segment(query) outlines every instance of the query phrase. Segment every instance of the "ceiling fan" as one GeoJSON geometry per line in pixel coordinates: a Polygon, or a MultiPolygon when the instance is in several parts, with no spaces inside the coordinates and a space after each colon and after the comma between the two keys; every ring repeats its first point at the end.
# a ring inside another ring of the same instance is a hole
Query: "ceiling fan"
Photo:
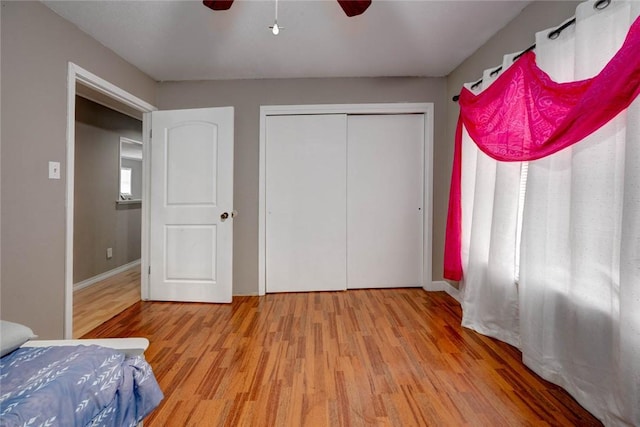
{"type": "MultiPolygon", "coordinates": [[[[336,0],[340,5],[347,16],[351,17],[359,15],[365,12],[373,0],[336,0]]],[[[203,4],[207,7],[213,10],[229,10],[235,0],[203,0],[203,4]]]]}

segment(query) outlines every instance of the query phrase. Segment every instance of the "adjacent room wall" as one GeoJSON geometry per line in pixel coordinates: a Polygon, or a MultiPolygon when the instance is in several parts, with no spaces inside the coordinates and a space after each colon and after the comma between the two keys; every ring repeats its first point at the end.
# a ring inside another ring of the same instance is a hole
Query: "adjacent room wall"
{"type": "Polygon", "coordinates": [[[63,338],[64,332],[65,264],[65,220],[67,101],[67,84],[68,62],[71,61],[148,102],[155,104],[156,82],[38,2],[1,2],[1,108],[2,112],[1,217],[2,286],[0,310],[2,318],[28,325],[43,339],[63,338]],[[61,162],[61,180],[48,180],[48,160],[61,162]]]}
{"type": "MultiPolygon", "coordinates": [[[[75,173],[74,216],[74,284],[139,259],[141,252],[141,204],[116,204],[119,192],[119,154],[120,136],[142,141],[142,122],[81,97],[76,97],[75,173]],[[105,250],[109,247],[113,249],[112,259],[107,259],[105,250]]],[[[132,165],[138,163],[138,177],[141,177],[141,162],[131,161],[132,165]]]]}
{"type": "Polygon", "coordinates": [[[234,294],[258,294],[258,191],[259,177],[259,110],[261,105],[332,104],[414,102],[431,102],[435,104],[434,150],[436,159],[434,163],[434,253],[433,278],[442,278],[442,243],[444,234],[443,185],[447,186],[448,176],[442,174],[443,169],[437,160],[446,142],[444,138],[446,118],[446,78],[333,78],[329,79],[280,79],[180,82],[168,82],[159,84],[158,105],[159,109],[174,109],[204,107],[235,106],[234,208],[240,213],[234,220],[234,294]]]}

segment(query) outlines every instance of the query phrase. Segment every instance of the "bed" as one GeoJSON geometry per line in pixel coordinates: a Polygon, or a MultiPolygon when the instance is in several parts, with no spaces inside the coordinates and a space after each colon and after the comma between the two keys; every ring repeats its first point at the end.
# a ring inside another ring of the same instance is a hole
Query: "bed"
{"type": "Polygon", "coordinates": [[[30,426],[73,426],[110,427],[135,426],[159,404],[163,396],[149,364],[145,361],[143,353],[150,343],[144,338],[133,338],[90,340],[63,340],[45,341],[33,340],[33,334],[29,328],[2,320],[2,352],[0,360],[0,427],[30,426]],[[25,328],[16,340],[15,326],[25,328]]]}

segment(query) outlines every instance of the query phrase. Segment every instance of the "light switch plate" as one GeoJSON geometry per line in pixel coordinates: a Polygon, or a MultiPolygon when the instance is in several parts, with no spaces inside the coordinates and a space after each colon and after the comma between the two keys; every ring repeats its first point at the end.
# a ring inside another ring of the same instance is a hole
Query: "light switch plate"
{"type": "Polygon", "coordinates": [[[60,162],[57,162],[49,161],[49,179],[60,179],[60,162]]]}

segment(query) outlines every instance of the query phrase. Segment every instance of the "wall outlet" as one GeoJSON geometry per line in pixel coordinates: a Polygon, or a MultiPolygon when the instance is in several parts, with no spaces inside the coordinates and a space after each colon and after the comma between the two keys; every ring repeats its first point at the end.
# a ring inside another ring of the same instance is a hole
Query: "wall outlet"
{"type": "Polygon", "coordinates": [[[106,253],[106,255],[107,259],[111,259],[113,255],[113,253],[112,248],[107,248],[106,253]]]}

